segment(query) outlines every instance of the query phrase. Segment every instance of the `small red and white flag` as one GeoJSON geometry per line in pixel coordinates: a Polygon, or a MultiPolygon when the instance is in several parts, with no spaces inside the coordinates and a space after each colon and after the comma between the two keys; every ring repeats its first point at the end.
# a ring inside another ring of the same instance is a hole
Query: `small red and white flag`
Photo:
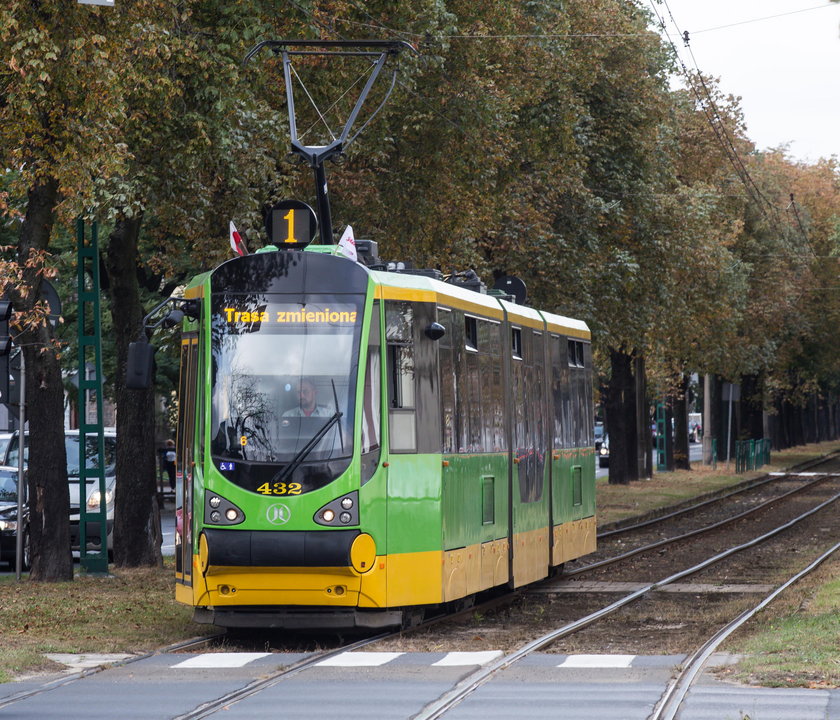
{"type": "Polygon", "coordinates": [[[337,246],[337,253],[342,255],[353,261],[357,261],[357,253],[353,231],[352,227],[348,225],[345,230],[340,239],[337,246]]]}
{"type": "Polygon", "coordinates": [[[230,220],[230,244],[233,251],[241,256],[247,255],[248,253],[247,249],[242,239],[233,222],[230,220]]]}

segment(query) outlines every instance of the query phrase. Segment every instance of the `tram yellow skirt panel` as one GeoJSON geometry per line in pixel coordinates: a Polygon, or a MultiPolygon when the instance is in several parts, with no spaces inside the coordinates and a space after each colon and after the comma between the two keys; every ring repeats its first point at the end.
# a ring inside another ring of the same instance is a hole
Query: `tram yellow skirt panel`
{"type": "Polygon", "coordinates": [[[514,545],[514,557],[513,561],[514,577],[514,587],[519,587],[536,581],[546,577],[548,573],[549,561],[548,532],[546,527],[514,535],[513,541],[514,545]]]}
{"type": "Polygon", "coordinates": [[[442,602],[442,564],[443,560],[441,551],[426,551],[413,553],[402,553],[390,555],[385,558],[387,579],[387,606],[392,607],[411,605],[436,604],[442,602]]]}
{"type": "Polygon", "coordinates": [[[592,552],[596,549],[596,517],[587,518],[558,525],[553,527],[553,543],[552,565],[558,565],[565,562],[585,555],[592,552]]]}
{"type": "Polygon", "coordinates": [[[211,606],[242,605],[311,605],[345,607],[359,605],[361,590],[361,576],[351,568],[287,568],[265,567],[221,567],[211,566],[205,575],[207,590],[203,597],[196,597],[195,604],[211,606]]]}

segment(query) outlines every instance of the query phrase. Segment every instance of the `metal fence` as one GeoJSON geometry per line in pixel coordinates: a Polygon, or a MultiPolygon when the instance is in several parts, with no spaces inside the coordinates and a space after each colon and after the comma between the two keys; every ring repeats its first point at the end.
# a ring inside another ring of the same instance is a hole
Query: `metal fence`
{"type": "Polygon", "coordinates": [[[735,469],[736,473],[741,473],[761,468],[764,465],[770,463],[770,439],[747,440],[736,441],[735,448],[735,469]]]}

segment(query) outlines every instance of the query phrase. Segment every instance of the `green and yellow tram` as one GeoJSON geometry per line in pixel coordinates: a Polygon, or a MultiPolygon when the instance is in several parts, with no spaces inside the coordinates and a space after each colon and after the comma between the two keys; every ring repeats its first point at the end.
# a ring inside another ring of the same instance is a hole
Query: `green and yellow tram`
{"type": "Polygon", "coordinates": [[[565,562],[594,550],[596,532],[590,335],[585,323],[532,309],[500,296],[476,291],[427,273],[382,271],[334,254],[332,246],[311,246],[304,250],[269,249],[232,259],[193,280],[184,294],[196,310],[183,324],[178,439],[178,529],[176,543],[177,600],[195,608],[195,620],[230,627],[375,628],[413,623],[431,609],[466,605],[481,591],[502,586],[518,587],[546,577],[565,562]]]}

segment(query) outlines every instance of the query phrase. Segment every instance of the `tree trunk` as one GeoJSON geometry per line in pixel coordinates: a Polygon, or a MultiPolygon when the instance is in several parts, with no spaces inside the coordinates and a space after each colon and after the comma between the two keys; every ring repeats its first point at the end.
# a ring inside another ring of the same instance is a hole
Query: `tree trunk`
{"type": "Polygon", "coordinates": [[[638,478],[652,478],[652,440],[651,436],[644,357],[638,355],[635,360],[636,404],[636,437],[638,478]]]}
{"type": "Polygon", "coordinates": [[[153,566],[161,564],[161,534],[155,482],[156,460],[154,441],[154,389],[130,390],[125,387],[126,362],[129,343],[137,339],[145,312],[141,302],[137,277],[138,253],[138,240],[142,216],[129,218],[120,217],[111,233],[105,257],[105,264],[108,275],[117,359],[115,384],[118,440],[116,466],[117,483],[115,501],[114,564],[121,567],[153,566]]]}
{"type": "Polygon", "coordinates": [[[743,437],[740,439],[762,439],[764,430],[763,417],[764,400],[763,391],[763,381],[760,375],[746,375],[741,377],[741,410],[743,437]]]}
{"type": "Polygon", "coordinates": [[[609,484],[627,484],[633,479],[637,479],[637,468],[630,468],[631,461],[635,467],[635,456],[630,451],[635,442],[635,404],[634,381],[632,373],[632,357],[621,350],[610,348],[611,374],[605,404],[606,421],[610,445],[609,484]]]}
{"type": "Polygon", "coordinates": [[[672,401],[674,420],[674,465],[676,469],[691,470],[690,461],[688,435],[689,431],[688,424],[688,407],[689,375],[682,374],[677,394],[672,401]]]}
{"type": "MultiPolygon", "coordinates": [[[[25,408],[29,431],[27,471],[30,520],[29,525],[32,559],[30,579],[37,581],[65,581],[73,579],[73,562],[70,549],[69,494],[63,420],[63,387],[60,363],[53,344],[53,329],[46,321],[17,335],[14,342],[23,348],[26,376],[25,408]]],[[[32,289],[26,298],[10,288],[15,307],[23,315],[27,315],[40,295],[43,261],[37,254],[48,249],[58,195],[58,182],[49,178],[29,189],[26,214],[19,236],[18,261],[23,269],[22,287],[32,289]]]]}

